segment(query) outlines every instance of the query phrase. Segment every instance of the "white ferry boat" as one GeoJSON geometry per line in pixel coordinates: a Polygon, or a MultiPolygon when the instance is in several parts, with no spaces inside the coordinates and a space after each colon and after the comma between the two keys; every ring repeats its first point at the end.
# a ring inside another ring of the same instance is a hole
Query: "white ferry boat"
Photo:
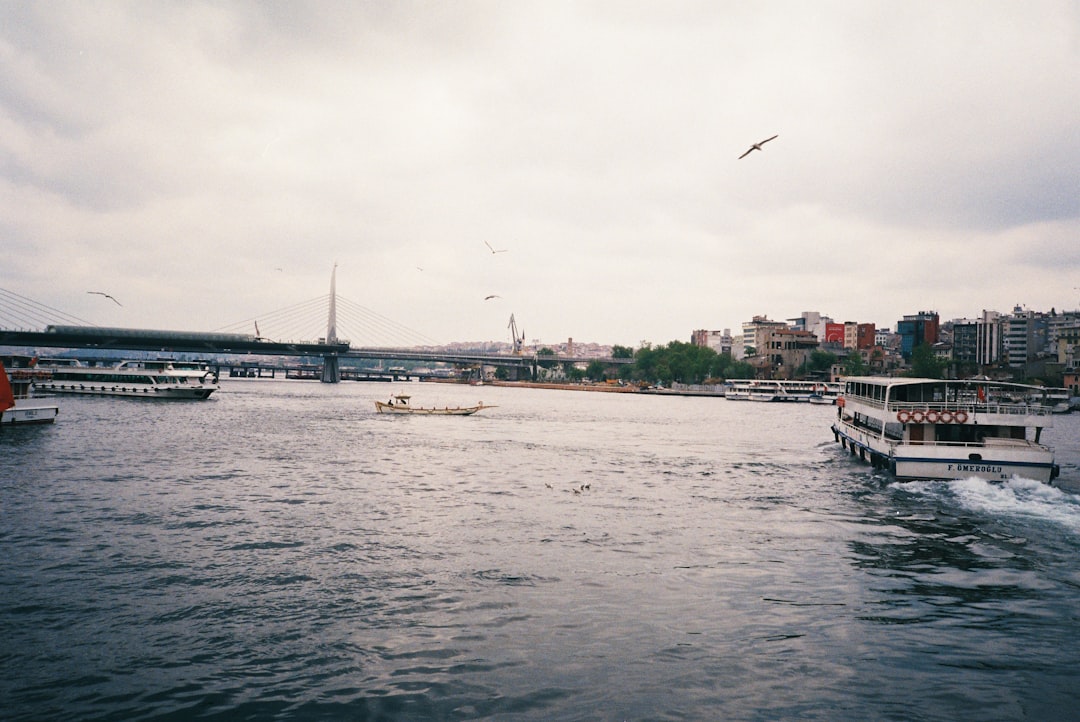
{"type": "Polygon", "coordinates": [[[899,479],[961,479],[973,476],[992,481],[1005,480],[1015,475],[1050,483],[1060,473],[1052,450],[1040,441],[1042,430],[1052,426],[1052,410],[1038,399],[1039,387],[991,381],[904,378],[854,377],[845,380],[843,395],[838,401],[837,421],[831,426],[835,437],[843,447],[878,468],[886,469],[899,479]]]}
{"type": "Polygon", "coordinates": [[[53,393],[102,395],[160,399],[206,399],[219,388],[216,377],[204,363],[182,362],[168,359],[139,361],[123,361],[114,366],[89,366],[73,359],[43,359],[38,363],[37,370],[49,372],[48,378],[35,381],[36,389],[53,393]]]}
{"type": "Polygon", "coordinates": [[[1045,390],[1045,398],[1043,402],[1050,407],[1054,413],[1068,413],[1072,410],[1071,403],[1071,393],[1068,388],[1060,387],[1047,387],[1045,390]]]}
{"type": "Polygon", "coordinates": [[[831,382],[788,380],[766,380],[736,379],[728,382],[726,398],[732,400],[747,400],[771,402],[778,401],[805,401],[815,403],[834,403],[840,392],[840,384],[831,382]]]}

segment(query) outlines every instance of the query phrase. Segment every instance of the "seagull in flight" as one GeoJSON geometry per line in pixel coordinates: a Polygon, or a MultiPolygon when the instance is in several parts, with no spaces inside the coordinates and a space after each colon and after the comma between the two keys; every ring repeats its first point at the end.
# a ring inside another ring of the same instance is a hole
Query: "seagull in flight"
{"type": "Polygon", "coordinates": [[[493,254],[501,253],[507,251],[507,249],[495,249],[486,241],[484,241],[485,244],[491,252],[493,254]]]}
{"type": "Polygon", "coordinates": [[[493,295],[489,295],[484,298],[485,302],[487,300],[498,298],[501,298],[501,296],[492,294],[493,295]]]}
{"type": "Polygon", "coordinates": [[[88,291],[87,294],[99,295],[103,296],[115,302],[118,306],[122,306],[119,301],[112,296],[106,293],[102,292],[92,291],[88,291]]]}
{"type": "Polygon", "coordinates": [[[778,134],[771,137],[756,143],[752,144],[751,147],[738,158],[741,159],[745,157],[755,150],[761,151],[764,144],[778,137],[778,134]]]}

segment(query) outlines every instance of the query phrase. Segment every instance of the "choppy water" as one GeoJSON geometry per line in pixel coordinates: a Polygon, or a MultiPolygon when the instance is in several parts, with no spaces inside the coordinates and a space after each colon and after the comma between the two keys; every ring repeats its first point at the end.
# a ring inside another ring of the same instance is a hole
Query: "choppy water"
{"type": "MultiPolygon", "coordinates": [[[[1021,480],[994,486],[977,481],[896,483],[849,458],[831,440],[829,407],[424,384],[409,385],[415,402],[499,404],[475,417],[384,417],[371,404],[402,386],[231,380],[207,403],[150,403],[118,399],[64,398],[54,427],[0,432],[0,715],[7,719],[94,719],[951,720],[1073,720],[1080,705],[1080,562],[1080,496],[1021,480]]],[[[1080,480],[1080,415],[1060,417],[1051,435],[1066,479],[1080,480]]]]}

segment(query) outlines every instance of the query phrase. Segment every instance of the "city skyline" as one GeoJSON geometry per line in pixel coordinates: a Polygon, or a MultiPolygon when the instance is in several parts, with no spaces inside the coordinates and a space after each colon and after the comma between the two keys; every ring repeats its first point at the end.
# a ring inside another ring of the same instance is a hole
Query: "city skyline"
{"type": "Polygon", "coordinates": [[[6,69],[0,81],[0,184],[4,200],[0,286],[101,326],[215,330],[323,295],[336,263],[338,293],[434,340],[502,340],[511,313],[530,341],[576,339],[632,346],[686,339],[693,328],[724,328],[766,312],[782,320],[814,307],[836,319],[894,325],[893,309],[934,309],[950,320],[986,309],[1080,307],[1080,135],[1075,108],[1080,106],[1080,7],[1064,1],[1037,4],[693,3],[633,6],[615,2],[526,2],[515,3],[125,4],[5,3],[0,48],[6,69]]]}

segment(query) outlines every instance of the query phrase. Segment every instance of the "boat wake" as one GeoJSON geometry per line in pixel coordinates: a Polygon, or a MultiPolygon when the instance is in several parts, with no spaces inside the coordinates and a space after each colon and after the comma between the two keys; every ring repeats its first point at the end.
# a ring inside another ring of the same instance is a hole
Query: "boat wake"
{"type": "Polygon", "coordinates": [[[950,481],[922,481],[902,482],[898,485],[911,493],[922,494],[944,495],[956,500],[967,509],[979,512],[1049,521],[1080,534],[1080,495],[1070,493],[1041,482],[1015,476],[1005,482],[991,482],[975,477],[950,481]]]}

